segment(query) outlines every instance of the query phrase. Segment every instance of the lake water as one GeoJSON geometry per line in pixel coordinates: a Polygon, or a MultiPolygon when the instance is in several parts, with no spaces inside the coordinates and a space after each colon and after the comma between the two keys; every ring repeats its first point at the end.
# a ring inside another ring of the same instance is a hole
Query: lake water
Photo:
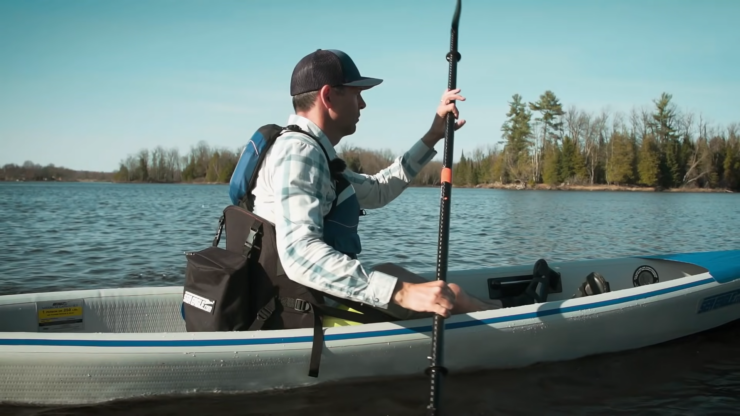
{"type": "MultiPolygon", "coordinates": [[[[92,288],[179,285],[184,281],[185,251],[204,248],[211,243],[221,211],[229,203],[226,185],[156,185],[85,183],[0,183],[0,294],[92,288]]],[[[562,260],[693,251],[740,249],[740,194],[521,191],[453,189],[449,268],[453,270],[513,264],[533,264],[537,259],[562,260]]],[[[740,402],[740,324],[735,323],[710,332],[642,350],[582,359],[570,362],[539,365],[517,371],[498,371],[448,376],[444,386],[445,407],[452,415],[595,414],[735,414],[740,402]]],[[[277,415],[320,414],[421,415],[427,399],[428,379],[422,375],[416,378],[256,395],[204,396],[130,401],[78,408],[0,407],[0,414],[37,415],[124,415],[202,414],[277,415]]],[[[434,270],[438,238],[439,188],[412,188],[382,210],[370,210],[360,226],[364,249],[359,259],[369,264],[392,261],[416,272],[434,270]]]]}

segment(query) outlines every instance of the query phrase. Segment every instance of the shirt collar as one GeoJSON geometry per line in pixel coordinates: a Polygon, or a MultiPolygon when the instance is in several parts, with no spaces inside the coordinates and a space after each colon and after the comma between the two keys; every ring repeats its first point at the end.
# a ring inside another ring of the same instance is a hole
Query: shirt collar
{"type": "Polygon", "coordinates": [[[320,143],[324,148],[330,160],[337,158],[336,150],[324,133],[317,125],[310,120],[304,117],[293,114],[289,116],[288,125],[294,124],[300,127],[304,130],[312,134],[318,138],[320,143]]]}

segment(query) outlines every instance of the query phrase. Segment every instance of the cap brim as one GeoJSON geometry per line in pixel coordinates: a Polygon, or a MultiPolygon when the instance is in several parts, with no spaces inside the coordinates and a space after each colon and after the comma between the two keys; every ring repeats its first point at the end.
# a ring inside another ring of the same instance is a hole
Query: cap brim
{"type": "Polygon", "coordinates": [[[353,87],[370,88],[379,85],[384,81],[381,79],[367,77],[363,77],[359,79],[348,83],[341,84],[347,86],[353,87]]]}

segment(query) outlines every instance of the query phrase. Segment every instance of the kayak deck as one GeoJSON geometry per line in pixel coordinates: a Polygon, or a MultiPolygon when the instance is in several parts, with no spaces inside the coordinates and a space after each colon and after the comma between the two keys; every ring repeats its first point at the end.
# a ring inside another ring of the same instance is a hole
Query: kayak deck
{"type": "MultiPolygon", "coordinates": [[[[185,323],[181,314],[182,287],[145,287],[141,288],[87,290],[1,296],[0,301],[0,332],[79,333],[171,333],[186,332],[185,323]]],[[[572,297],[589,273],[598,272],[609,281],[612,292],[634,287],[645,282],[635,281],[635,274],[642,266],[649,266],[657,278],[653,283],[663,282],[708,272],[707,268],[688,262],[692,257],[679,257],[674,259],[655,257],[632,257],[613,259],[602,259],[551,263],[549,267],[561,273],[561,287],[548,295],[548,301],[561,301],[572,297]]],[[[532,266],[522,265],[448,272],[448,281],[456,283],[473,295],[483,299],[494,299],[524,290],[532,277],[532,266]]],[[[734,273],[735,279],[740,276],[740,252],[725,252],[724,257],[717,254],[693,257],[724,265],[722,270],[730,269],[732,273],[725,272],[722,276],[726,279],[734,273]]],[[[433,272],[422,275],[433,280],[433,272]]]]}

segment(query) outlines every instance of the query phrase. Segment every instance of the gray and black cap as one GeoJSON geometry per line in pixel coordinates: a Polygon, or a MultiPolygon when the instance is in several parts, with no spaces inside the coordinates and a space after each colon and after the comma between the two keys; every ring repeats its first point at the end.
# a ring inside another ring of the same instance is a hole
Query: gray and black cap
{"type": "Polygon", "coordinates": [[[349,86],[370,88],[379,84],[384,80],[376,78],[363,77],[351,58],[344,52],[337,50],[329,50],[320,49],[306,56],[299,61],[292,73],[290,91],[292,96],[321,89],[324,85],[335,86],[349,86]]]}

